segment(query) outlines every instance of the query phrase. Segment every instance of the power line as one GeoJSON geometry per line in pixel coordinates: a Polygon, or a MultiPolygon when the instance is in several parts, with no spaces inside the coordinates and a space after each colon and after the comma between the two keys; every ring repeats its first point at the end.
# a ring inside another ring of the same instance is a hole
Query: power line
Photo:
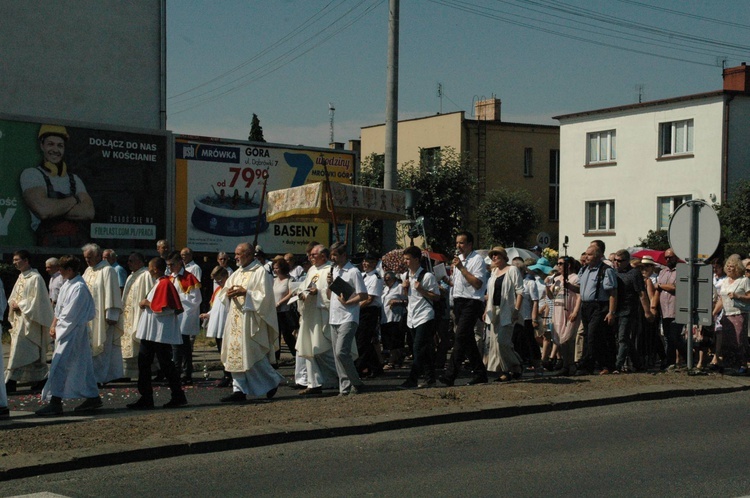
{"type": "MultiPolygon", "coordinates": [[[[326,26],[285,52],[260,66],[248,72],[211,89],[206,90],[195,95],[171,103],[175,105],[183,104],[188,107],[170,111],[170,115],[180,114],[199,106],[240,90],[254,82],[266,77],[298,59],[347,29],[365,17],[382,4],[386,0],[376,0],[370,5],[365,7],[362,12],[356,13],[355,11],[372,0],[362,0],[326,26]],[[304,47],[307,48],[296,54],[294,52],[304,47]],[[309,43],[316,39],[320,39],[314,43],[309,43]],[[336,26],[343,21],[343,26],[336,26]],[[225,87],[226,90],[218,91],[225,87]],[[250,77],[259,73],[258,76],[250,77]]],[[[287,34],[284,39],[292,39],[287,34]]]]}

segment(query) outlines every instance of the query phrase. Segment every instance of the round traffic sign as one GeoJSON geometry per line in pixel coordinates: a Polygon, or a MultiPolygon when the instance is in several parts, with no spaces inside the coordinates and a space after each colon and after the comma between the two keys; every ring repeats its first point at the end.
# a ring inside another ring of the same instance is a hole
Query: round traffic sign
{"type": "Polygon", "coordinates": [[[537,236],[536,240],[538,245],[542,248],[546,248],[550,246],[551,240],[551,236],[546,232],[540,232],[537,236]]]}
{"type": "Polygon", "coordinates": [[[721,234],[719,218],[712,206],[702,200],[691,200],[682,204],[676,209],[671,218],[668,232],[670,244],[678,257],[687,260],[691,258],[691,240],[695,237],[695,262],[705,262],[716,250],[720,241],[721,234]]]}

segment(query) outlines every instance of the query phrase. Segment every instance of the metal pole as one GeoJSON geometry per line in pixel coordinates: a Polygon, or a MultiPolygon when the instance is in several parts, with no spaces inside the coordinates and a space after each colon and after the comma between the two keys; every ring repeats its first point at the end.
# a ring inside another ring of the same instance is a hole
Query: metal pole
{"type": "Polygon", "coordinates": [[[691,213],[690,220],[690,250],[688,262],[689,266],[689,273],[688,314],[689,318],[687,338],[687,366],[690,371],[693,367],[693,328],[696,323],[696,305],[697,287],[696,268],[695,264],[697,256],[698,232],[698,212],[700,205],[696,202],[690,202],[691,213]]]}
{"type": "MultiPolygon", "coordinates": [[[[396,188],[397,162],[398,114],[398,72],[399,50],[399,0],[389,0],[389,23],[387,69],[386,119],[385,126],[385,146],[384,189],[392,189],[396,188]]],[[[390,249],[396,246],[396,222],[391,220],[383,220],[383,249],[390,249]]]]}

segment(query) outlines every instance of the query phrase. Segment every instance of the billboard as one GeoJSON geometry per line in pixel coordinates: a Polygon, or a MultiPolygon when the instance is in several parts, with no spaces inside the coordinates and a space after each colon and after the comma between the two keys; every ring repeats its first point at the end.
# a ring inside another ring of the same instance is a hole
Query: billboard
{"type": "Polygon", "coordinates": [[[4,180],[0,185],[0,249],[28,248],[35,252],[48,254],[77,251],[83,244],[90,241],[118,249],[153,249],[154,241],[166,235],[168,134],[164,133],[135,132],[63,125],[56,122],[37,122],[0,119],[0,169],[4,180]]]}
{"type": "Polygon", "coordinates": [[[323,161],[326,162],[331,180],[348,184],[352,183],[357,155],[351,151],[305,148],[280,145],[224,141],[175,135],[176,191],[176,239],[178,244],[185,244],[194,251],[203,252],[233,251],[239,242],[252,242],[258,230],[258,242],[268,254],[291,252],[303,253],[306,245],[314,239],[327,245],[329,237],[329,223],[267,223],[266,218],[267,202],[260,203],[263,190],[272,191],[322,181],[325,177],[323,161]]]}

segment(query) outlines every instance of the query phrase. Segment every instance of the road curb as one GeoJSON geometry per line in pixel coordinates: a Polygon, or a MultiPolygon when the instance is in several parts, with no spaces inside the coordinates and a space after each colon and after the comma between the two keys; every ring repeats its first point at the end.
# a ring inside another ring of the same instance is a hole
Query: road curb
{"type": "Polygon", "coordinates": [[[302,423],[223,432],[219,434],[188,435],[174,438],[155,438],[144,442],[135,447],[131,445],[108,445],[95,448],[29,455],[5,456],[0,459],[0,481],[4,481],[48,474],[197,454],[243,449],[326,438],[368,434],[417,427],[489,419],[496,419],[551,412],[620,404],[638,401],[652,401],[686,397],[737,393],[750,390],[750,385],[738,385],[730,387],[720,387],[676,389],[647,389],[641,392],[624,392],[620,394],[600,393],[581,399],[570,396],[562,396],[542,402],[534,399],[516,403],[501,402],[470,409],[447,408],[443,410],[402,414],[396,413],[347,419],[331,419],[316,424],[302,423]]]}

